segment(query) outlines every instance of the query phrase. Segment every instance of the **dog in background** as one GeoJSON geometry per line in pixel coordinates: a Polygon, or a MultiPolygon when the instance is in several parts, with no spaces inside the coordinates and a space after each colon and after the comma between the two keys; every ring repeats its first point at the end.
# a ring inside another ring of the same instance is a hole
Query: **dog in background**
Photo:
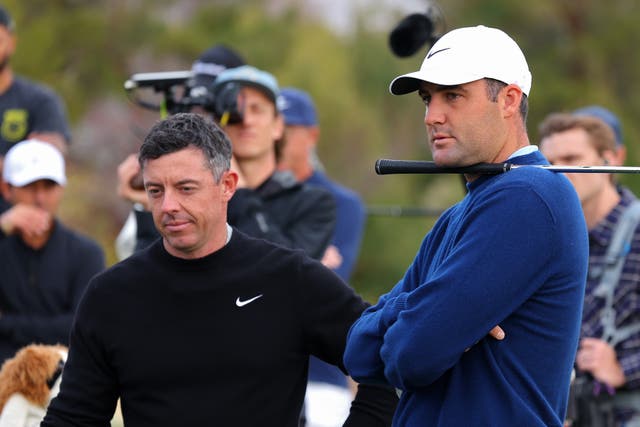
{"type": "Polygon", "coordinates": [[[67,347],[60,345],[47,345],[33,344],[20,349],[14,357],[5,361],[0,370],[0,427],[26,427],[39,426],[46,413],[46,409],[49,403],[59,392],[62,371],[67,357],[67,347]]]}

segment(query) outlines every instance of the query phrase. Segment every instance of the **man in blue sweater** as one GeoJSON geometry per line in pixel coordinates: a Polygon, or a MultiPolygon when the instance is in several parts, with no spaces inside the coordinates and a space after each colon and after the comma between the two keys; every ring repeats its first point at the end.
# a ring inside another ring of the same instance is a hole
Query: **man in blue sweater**
{"type": "MultiPolygon", "coordinates": [[[[397,285],[374,306],[366,310],[349,332],[344,361],[350,375],[360,383],[391,384],[403,392],[394,419],[393,426],[562,426],[566,410],[571,370],[578,342],[588,254],[587,232],[577,195],[566,177],[533,166],[497,175],[466,175],[468,195],[445,212],[426,236],[412,264],[397,285]],[[501,342],[486,336],[486,331],[499,324],[507,335],[501,342]]],[[[513,39],[498,29],[479,26],[454,30],[444,35],[429,51],[419,71],[398,77],[390,84],[390,92],[399,95],[417,91],[427,108],[424,120],[434,161],[441,166],[466,166],[482,162],[509,162],[522,165],[549,164],[529,141],[525,124],[532,78],[525,57],[513,39]]]]}

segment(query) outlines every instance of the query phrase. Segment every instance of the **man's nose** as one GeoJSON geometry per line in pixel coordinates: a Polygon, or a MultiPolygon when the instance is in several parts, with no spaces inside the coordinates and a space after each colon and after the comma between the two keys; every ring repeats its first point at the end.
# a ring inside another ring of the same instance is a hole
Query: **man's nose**
{"type": "Polygon", "coordinates": [[[431,126],[437,124],[443,123],[445,119],[444,112],[442,106],[437,100],[432,100],[426,108],[425,114],[424,123],[431,126]]]}
{"type": "Polygon", "coordinates": [[[163,197],[161,206],[162,212],[174,212],[178,210],[180,206],[178,201],[177,194],[172,190],[165,190],[163,197]]]}

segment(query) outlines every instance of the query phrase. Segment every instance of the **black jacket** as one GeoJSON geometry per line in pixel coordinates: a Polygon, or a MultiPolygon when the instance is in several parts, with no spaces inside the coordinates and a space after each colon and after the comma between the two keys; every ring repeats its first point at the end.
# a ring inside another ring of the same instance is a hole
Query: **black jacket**
{"type": "Polygon", "coordinates": [[[326,190],[313,185],[300,183],[289,172],[276,172],[255,190],[239,189],[230,201],[228,211],[228,223],[251,236],[261,238],[289,248],[302,249],[313,258],[320,260],[332,237],[335,225],[335,202],[333,196],[326,190]]]}

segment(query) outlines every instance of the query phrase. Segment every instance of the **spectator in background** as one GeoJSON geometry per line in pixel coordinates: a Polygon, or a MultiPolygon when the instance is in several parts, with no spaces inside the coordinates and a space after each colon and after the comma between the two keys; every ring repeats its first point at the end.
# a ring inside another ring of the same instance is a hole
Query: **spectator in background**
{"type": "MultiPolygon", "coordinates": [[[[281,143],[278,164],[278,169],[291,171],[298,181],[326,188],[333,196],[336,203],[336,225],[330,245],[322,258],[322,263],[333,270],[347,282],[356,263],[363,233],[366,216],[365,208],[359,196],[353,191],[330,180],[322,171],[322,167],[316,153],[316,148],[320,133],[315,106],[309,94],[301,90],[293,88],[282,88],[278,102],[285,120],[285,135],[281,143]]],[[[339,426],[348,412],[352,396],[349,379],[339,369],[311,356],[309,368],[309,380],[305,402],[306,422],[309,427],[339,426]]]]}
{"type": "MultiPolygon", "coordinates": [[[[640,201],[627,189],[616,185],[611,174],[576,173],[567,175],[578,193],[589,232],[589,265],[582,316],[581,338],[576,358],[577,377],[574,381],[573,394],[575,403],[569,416],[577,426],[590,425],[602,425],[588,417],[600,416],[600,421],[615,418],[615,425],[637,425],[640,420],[640,201]]],[[[619,128],[612,128],[595,115],[555,113],[546,117],[539,127],[541,150],[552,164],[571,165],[604,165],[619,164],[619,128]]]]}
{"type": "Polygon", "coordinates": [[[248,65],[226,70],[217,77],[213,89],[214,97],[230,99],[227,110],[217,119],[221,121],[224,131],[228,134],[233,146],[233,156],[232,169],[239,174],[238,189],[229,204],[229,223],[251,236],[263,238],[290,248],[302,249],[314,259],[322,259],[333,235],[335,223],[335,200],[327,190],[300,182],[288,171],[278,171],[276,161],[276,144],[284,135],[284,122],[277,105],[279,90],[277,80],[269,73],[248,65]],[[227,116],[230,120],[224,124],[227,116]]]}
{"type": "Polygon", "coordinates": [[[7,10],[0,5],[0,152],[3,156],[13,144],[26,139],[32,138],[51,143],[55,146],[64,154],[70,141],[70,135],[63,102],[52,90],[45,86],[28,80],[13,73],[10,62],[16,48],[17,38],[15,32],[15,24],[7,10]]]}
{"type": "Polygon", "coordinates": [[[3,172],[2,194],[12,206],[0,216],[0,227],[2,231],[0,238],[0,361],[12,357],[19,348],[32,343],[67,345],[68,337],[75,309],[90,278],[105,267],[104,253],[97,243],[67,228],[55,216],[62,198],[66,182],[64,158],[57,148],[48,143],[35,140],[26,140],[13,146],[6,154],[3,172]]]}
{"type": "MultiPolygon", "coordinates": [[[[16,48],[17,38],[15,32],[15,24],[10,14],[4,7],[0,6],[0,157],[5,155],[12,145],[25,139],[32,138],[51,143],[65,155],[71,137],[62,100],[49,88],[41,84],[36,83],[14,74],[10,62],[16,48]]],[[[0,199],[0,212],[8,207],[7,201],[0,199]]],[[[0,172],[3,166],[0,158],[0,172]]]]}
{"type": "Polygon", "coordinates": [[[285,123],[285,133],[278,162],[278,169],[291,171],[298,181],[322,187],[330,191],[336,202],[336,227],[330,244],[322,259],[323,263],[348,282],[356,264],[366,221],[366,210],[360,196],[352,190],[333,181],[326,176],[317,155],[316,149],[320,134],[315,106],[309,94],[301,90],[293,88],[282,88],[280,96],[280,108],[283,114],[285,123]]]}

